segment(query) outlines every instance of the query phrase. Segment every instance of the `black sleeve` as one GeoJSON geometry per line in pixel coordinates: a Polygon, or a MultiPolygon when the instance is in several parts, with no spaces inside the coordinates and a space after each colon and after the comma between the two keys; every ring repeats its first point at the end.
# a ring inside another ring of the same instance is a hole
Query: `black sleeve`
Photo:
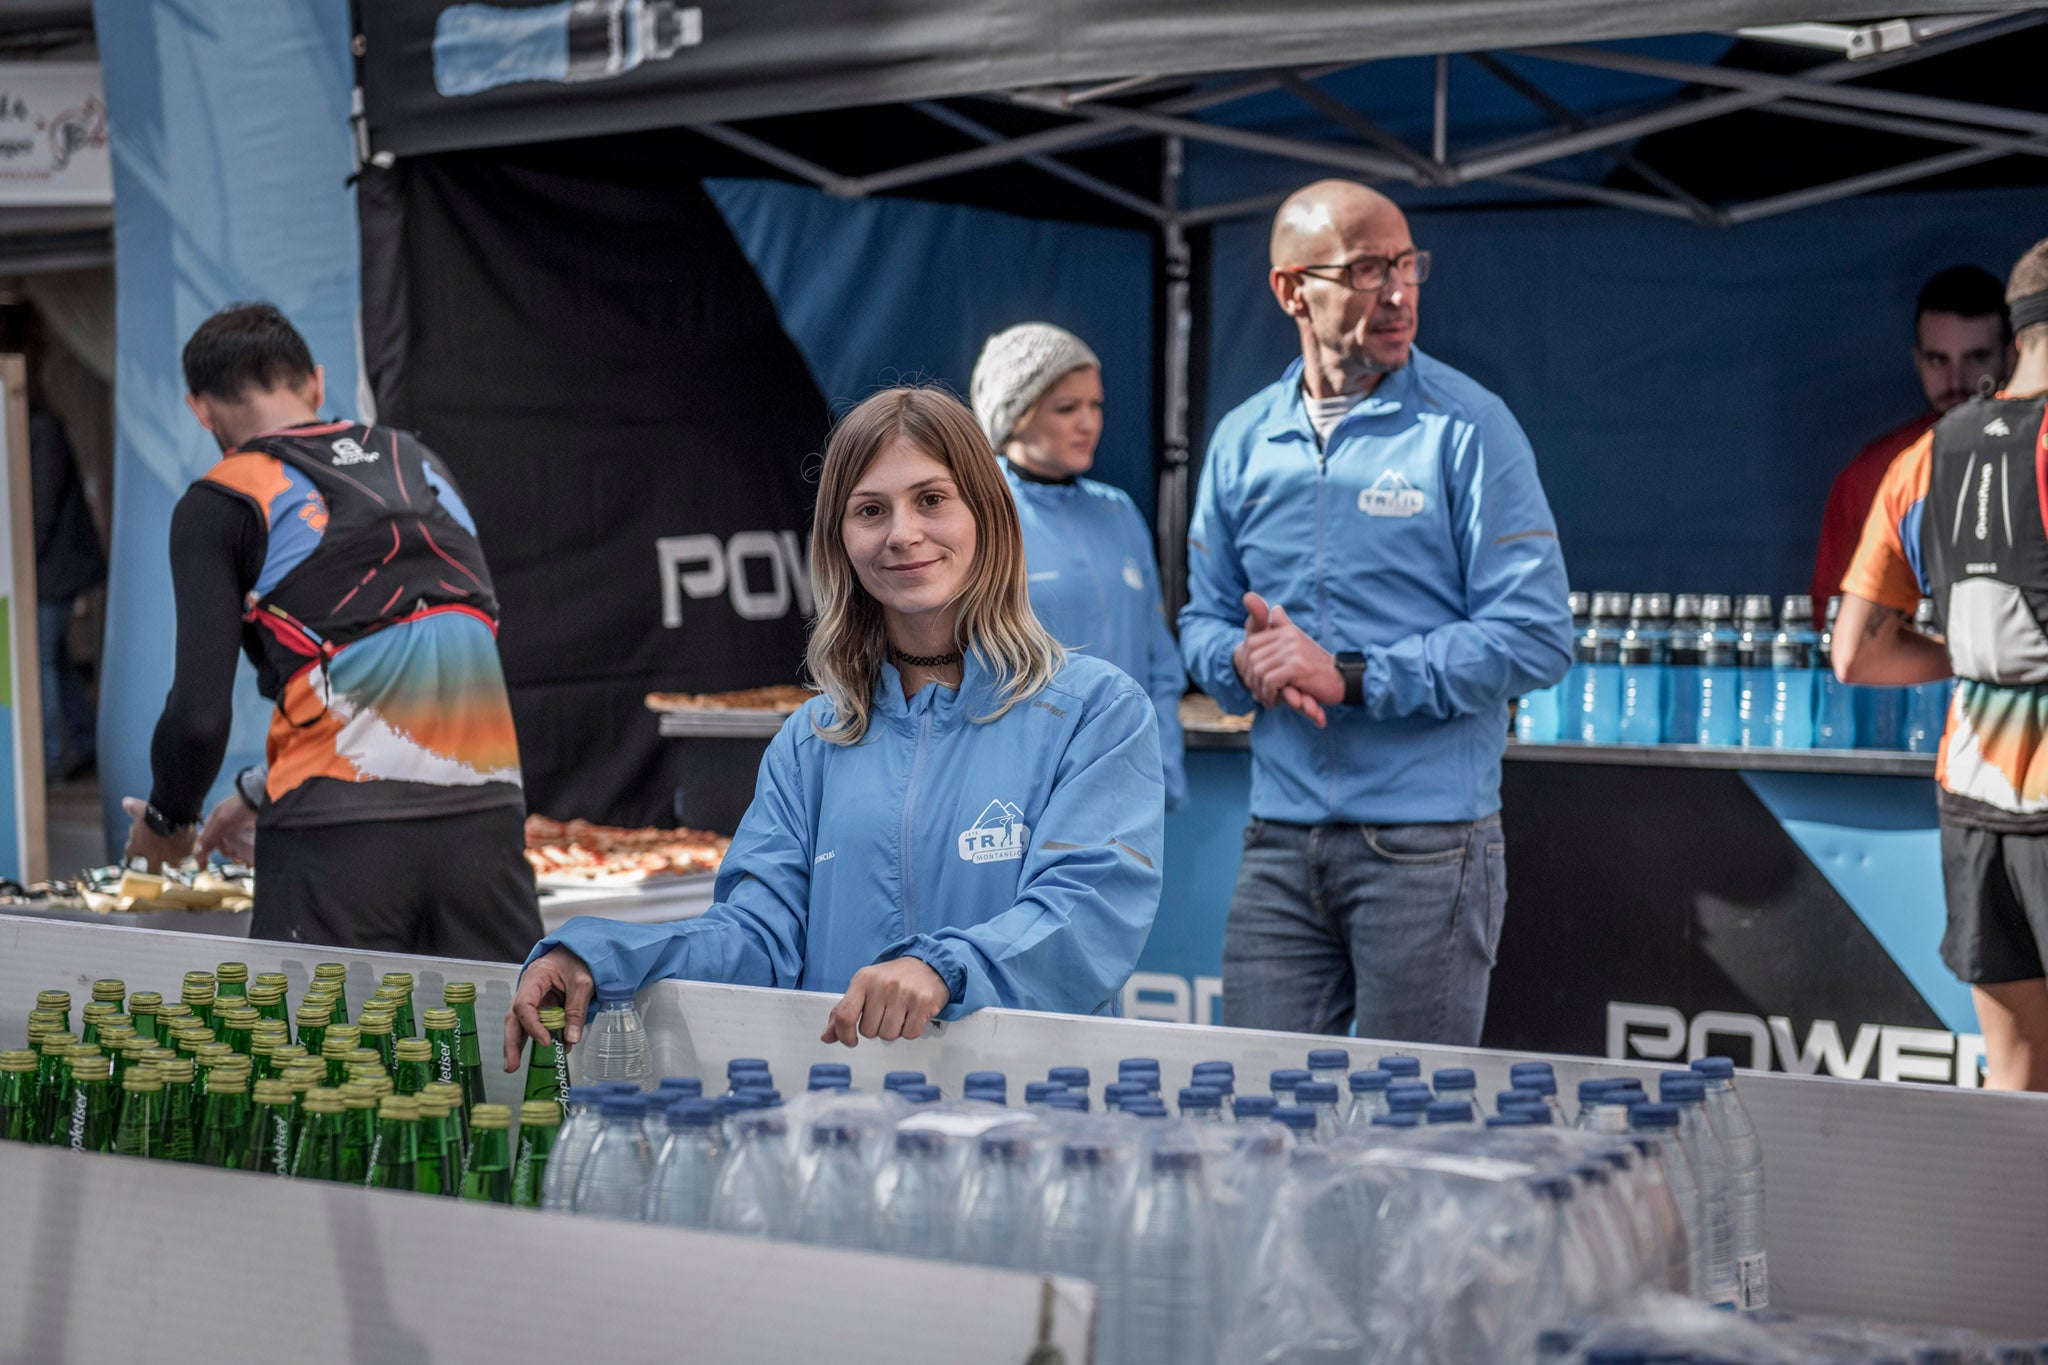
{"type": "Polygon", "coordinates": [[[260,572],[266,531],[255,508],[239,496],[201,484],[189,489],[175,506],[170,525],[170,554],[176,615],[175,669],[172,687],[152,739],[153,804],[174,824],[199,820],[205,797],[222,763],[232,727],[234,678],[241,643],[243,599],[260,572]]]}
{"type": "Polygon", "coordinates": [[[33,519],[37,561],[42,562],[48,554],[57,526],[59,512],[71,481],[76,478],[74,458],[63,425],[43,412],[31,415],[30,431],[33,519]]]}

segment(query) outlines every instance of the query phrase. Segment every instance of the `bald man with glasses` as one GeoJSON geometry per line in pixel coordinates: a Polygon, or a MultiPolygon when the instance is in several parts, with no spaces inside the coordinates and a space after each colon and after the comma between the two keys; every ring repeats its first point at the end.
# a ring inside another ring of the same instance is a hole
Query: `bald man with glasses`
{"type": "Polygon", "coordinates": [[[1278,380],[1227,415],[1210,441],[1189,534],[1189,601],[1180,618],[1183,654],[1194,679],[1229,711],[1253,711],[1251,819],[1224,943],[1223,1010],[1226,1025],[1456,1045],[1478,1044],[1506,898],[1499,787],[1509,699],[1560,680],[1569,665],[1570,623],[1564,562],[1528,441],[1500,398],[1414,347],[1420,291],[1431,267],[1397,205],[1361,184],[1324,180],[1290,196],[1274,219],[1269,282],[1277,304],[1296,325],[1301,354],[1278,380]]]}

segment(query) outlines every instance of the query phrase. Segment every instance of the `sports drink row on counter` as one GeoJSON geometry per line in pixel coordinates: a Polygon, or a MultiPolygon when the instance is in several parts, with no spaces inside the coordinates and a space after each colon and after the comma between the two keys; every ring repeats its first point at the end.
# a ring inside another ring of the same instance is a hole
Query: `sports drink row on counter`
{"type": "MultiPolygon", "coordinates": [[[[1676,744],[1788,749],[1871,749],[1933,754],[1941,739],[1952,688],[1947,681],[1904,687],[1846,685],[1835,679],[1832,666],[1833,627],[1841,599],[1829,599],[1825,630],[1814,631],[1811,598],[1787,595],[1774,622],[1770,597],[1651,593],[1571,593],[1575,632],[1573,663],[1564,681],[1518,701],[1514,725],[1518,741],[1605,744],[1676,744]]],[[[1925,633],[1933,630],[1932,603],[1923,600],[1914,625],[1925,633]]]]}
{"type": "MultiPolygon", "coordinates": [[[[1548,1062],[1515,1063],[1488,1099],[1475,1072],[1392,1054],[1355,1070],[1347,1048],[1314,1049],[1303,1068],[1271,1071],[1261,1093],[1227,1059],[1196,1063],[1183,1086],[1168,1087],[1157,1060],[1126,1057],[1109,1070],[1063,1064],[1017,1092],[1002,1072],[973,1072],[953,1097],[914,1071],[889,1072],[879,1093],[862,1093],[844,1063],[812,1064],[804,1093],[784,1099],[767,1058],[734,1059],[715,1098],[696,1077],[652,1078],[646,1038],[630,995],[599,996],[571,1076],[561,1010],[540,1011],[553,1042],[531,1048],[515,1146],[511,1107],[484,1103],[472,984],[449,982],[416,1037],[411,976],[392,972],[349,1024],[342,964],[321,964],[296,1012],[286,1017],[284,977],[226,963],[186,975],[178,1003],[100,979],[73,1032],[69,992],[43,991],[29,1017],[30,1049],[0,1053],[0,1135],[8,1139],[765,1237],[1078,1276],[1097,1283],[1096,1359],[1142,1365],[1266,1360],[1295,1350],[1383,1365],[1452,1360],[1614,1365],[1781,1361],[1790,1332],[1813,1361],[1964,1365],[1948,1344],[1903,1348],[1904,1338],[1768,1313],[1762,1153],[1725,1058],[1706,1058],[1654,1078],[1581,1081],[1569,1120],[1548,1062]]],[[[1995,1359],[2048,1365],[2048,1351],[1995,1359]]]]}

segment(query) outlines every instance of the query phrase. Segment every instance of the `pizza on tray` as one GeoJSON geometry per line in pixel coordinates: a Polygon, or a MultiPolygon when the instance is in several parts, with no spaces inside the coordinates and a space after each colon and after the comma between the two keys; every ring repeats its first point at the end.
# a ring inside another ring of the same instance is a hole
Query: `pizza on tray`
{"type": "Polygon", "coordinates": [[[719,693],[703,694],[679,693],[649,693],[645,700],[646,707],[656,711],[756,711],[787,715],[793,713],[816,694],[814,690],[796,685],[775,685],[719,693]]]}
{"type": "Polygon", "coordinates": [[[729,837],[693,829],[625,828],[606,826],[579,820],[563,822],[536,815],[526,819],[526,857],[543,885],[629,886],[660,879],[716,872],[731,841],[729,837]]]}

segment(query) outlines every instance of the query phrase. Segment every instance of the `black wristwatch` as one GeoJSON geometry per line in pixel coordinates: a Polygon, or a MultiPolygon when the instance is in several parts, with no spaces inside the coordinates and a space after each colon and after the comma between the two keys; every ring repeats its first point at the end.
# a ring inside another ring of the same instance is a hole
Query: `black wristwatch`
{"type": "Polygon", "coordinates": [[[168,838],[195,827],[197,822],[172,822],[152,801],[145,806],[142,822],[152,833],[161,838],[168,838]]]}
{"type": "Polygon", "coordinates": [[[1366,668],[1366,659],[1363,653],[1356,651],[1342,651],[1335,654],[1334,660],[1344,684],[1343,704],[1354,706],[1362,704],[1362,691],[1363,679],[1366,668]]]}

